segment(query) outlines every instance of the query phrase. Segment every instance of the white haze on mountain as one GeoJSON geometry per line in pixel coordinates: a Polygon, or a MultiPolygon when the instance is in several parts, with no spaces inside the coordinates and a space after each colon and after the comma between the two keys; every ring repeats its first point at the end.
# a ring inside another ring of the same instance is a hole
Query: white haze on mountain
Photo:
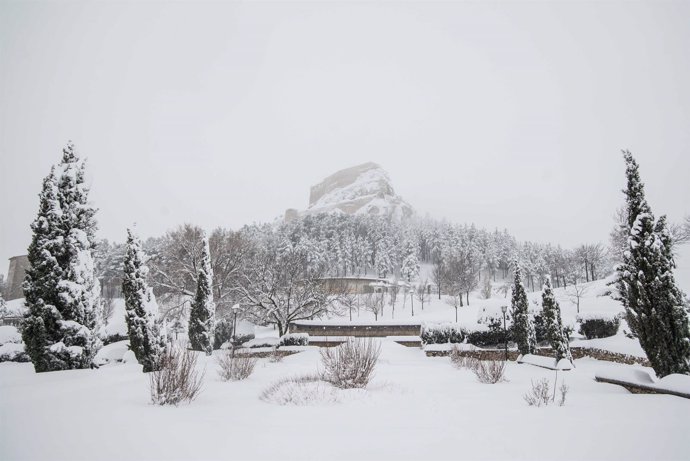
{"type": "Polygon", "coordinates": [[[136,222],[141,237],[159,235],[184,221],[210,228],[274,220],[290,208],[305,210],[310,186],[338,170],[373,161],[387,170],[396,193],[420,213],[488,228],[506,228],[520,240],[548,241],[572,246],[585,242],[606,242],[615,209],[623,202],[624,167],[619,149],[630,148],[637,157],[652,209],[676,222],[689,212],[690,70],[687,47],[690,42],[690,2],[388,2],[222,3],[174,2],[0,2],[0,272],[5,272],[7,257],[26,252],[41,182],[69,138],[86,158],[101,237],[123,242],[126,228],[136,222]]]}

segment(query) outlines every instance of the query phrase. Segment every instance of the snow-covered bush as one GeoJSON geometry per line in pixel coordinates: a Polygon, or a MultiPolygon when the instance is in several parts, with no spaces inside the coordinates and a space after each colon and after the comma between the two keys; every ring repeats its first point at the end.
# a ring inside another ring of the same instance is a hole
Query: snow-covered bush
{"type": "Polygon", "coordinates": [[[280,338],[279,346],[307,346],[309,343],[309,333],[293,333],[284,335],[280,338]]]}
{"type": "Polygon", "coordinates": [[[501,360],[477,360],[472,363],[471,368],[481,383],[488,384],[494,384],[503,381],[506,364],[506,362],[501,360]]]}
{"type": "Polygon", "coordinates": [[[462,343],[465,337],[465,334],[458,324],[448,322],[444,323],[426,323],[426,322],[421,325],[420,337],[423,344],[434,344],[457,343],[462,343]]]}
{"type": "Polygon", "coordinates": [[[14,343],[7,343],[0,346],[0,362],[26,362],[31,361],[29,357],[25,352],[23,343],[18,344],[14,343]]]}
{"type": "Polygon", "coordinates": [[[149,373],[151,399],[153,403],[159,405],[177,405],[182,402],[191,402],[197,397],[201,389],[203,381],[203,373],[197,372],[197,354],[185,348],[177,346],[168,346],[160,357],[160,369],[149,373]]]}
{"type": "Polygon", "coordinates": [[[26,362],[30,361],[29,356],[25,353],[25,349],[21,335],[16,327],[8,325],[0,326],[0,362],[26,362]]]}
{"type": "Polygon", "coordinates": [[[339,388],[365,388],[371,378],[380,354],[380,344],[369,338],[350,338],[344,343],[336,347],[320,349],[324,370],[321,378],[339,388]]]}
{"type": "MultiPolygon", "coordinates": [[[[213,349],[217,350],[222,348],[223,344],[230,342],[233,338],[233,323],[232,319],[222,318],[216,322],[214,332],[214,342],[213,349]]],[[[252,338],[248,338],[244,341],[246,341],[253,339],[253,335],[252,338]]]]}
{"type": "Polygon", "coordinates": [[[510,329],[505,333],[502,328],[498,329],[488,328],[490,329],[469,331],[466,332],[467,343],[480,347],[493,346],[498,344],[502,344],[506,341],[512,341],[512,333],[510,329]]]}
{"type": "Polygon", "coordinates": [[[579,325],[579,333],[586,337],[587,339],[602,338],[616,335],[620,324],[620,317],[603,314],[596,314],[580,315],[576,318],[579,325]]]}
{"type": "Polygon", "coordinates": [[[232,380],[234,381],[246,379],[251,375],[257,362],[257,359],[245,354],[234,354],[229,351],[224,351],[219,354],[216,359],[219,366],[219,376],[225,381],[232,380]]]}

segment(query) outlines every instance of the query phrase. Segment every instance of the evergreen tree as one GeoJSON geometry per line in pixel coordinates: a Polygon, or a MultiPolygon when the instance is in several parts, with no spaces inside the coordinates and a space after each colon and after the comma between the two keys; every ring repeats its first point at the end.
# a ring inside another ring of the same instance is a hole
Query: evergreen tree
{"type": "Polygon", "coordinates": [[[215,324],[215,305],[213,300],[212,285],[213,275],[210,260],[210,256],[208,240],[204,234],[203,239],[203,247],[197,284],[196,294],[191,306],[189,325],[189,340],[192,349],[201,351],[205,351],[207,355],[211,355],[214,343],[213,339],[215,324]]]}
{"type": "Polygon", "coordinates": [[[85,163],[75,155],[73,144],[69,143],[63,151],[62,162],[50,172],[43,182],[38,214],[31,226],[33,233],[28,255],[30,266],[27,271],[23,289],[28,308],[22,333],[26,348],[37,372],[89,367],[101,344],[98,334],[101,326],[101,310],[100,287],[94,275],[94,264],[92,254],[95,244],[95,209],[88,202],[88,189],[85,183],[85,163]]]}
{"type": "Polygon", "coordinates": [[[524,287],[522,283],[522,277],[520,267],[516,259],[514,263],[515,269],[514,280],[511,303],[512,311],[514,336],[519,350],[521,354],[530,354],[536,351],[536,335],[534,326],[529,316],[529,309],[528,302],[524,287]]]}
{"type": "Polygon", "coordinates": [[[146,280],[148,269],[145,263],[145,255],[142,249],[140,240],[128,229],[122,289],[125,300],[126,320],[131,349],[134,353],[139,363],[143,365],[143,372],[154,371],[158,369],[160,355],[164,349],[165,343],[156,323],[158,312],[158,307],[153,293],[146,280]]]}
{"type": "Polygon", "coordinates": [[[672,252],[672,242],[668,232],[665,216],[660,217],[656,222],[644,195],[644,186],[639,175],[639,167],[630,152],[625,151],[624,156],[626,164],[627,186],[625,190],[629,233],[627,249],[623,253],[623,262],[617,268],[617,285],[619,297],[625,308],[628,325],[638,338],[652,366],[659,378],[673,373],[690,374],[690,332],[687,313],[684,307],[684,295],[676,285],[673,274],[675,264],[672,252]]]}
{"type": "Polygon", "coordinates": [[[570,350],[568,340],[563,329],[560,307],[553,294],[550,278],[547,277],[543,286],[542,301],[542,317],[545,325],[546,333],[546,337],[550,344],[554,353],[557,364],[561,359],[567,359],[572,363],[573,359],[570,350]]]}
{"type": "Polygon", "coordinates": [[[402,263],[401,274],[409,282],[419,274],[420,268],[418,257],[418,246],[412,238],[408,238],[406,242],[405,250],[402,263]]]}

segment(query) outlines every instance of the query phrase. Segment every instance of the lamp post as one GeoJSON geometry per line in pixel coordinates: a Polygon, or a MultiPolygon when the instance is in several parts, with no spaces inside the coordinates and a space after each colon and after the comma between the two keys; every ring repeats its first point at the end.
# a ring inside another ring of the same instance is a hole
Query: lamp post
{"type": "Polygon", "coordinates": [[[503,314],[504,334],[504,350],[505,360],[507,361],[508,359],[507,336],[506,321],[507,305],[502,305],[501,308],[503,314]]]}
{"type": "Polygon", "coordinates": [[[414,287],[411,287],[409,290],[410,297],[411,301],[411,315],[414,316],[414,295],[415,291],[414,287]]]}
{"type": "Polygon", "coordinates": [[[233,312],[233,327],[232,348],[232,356],[234,359],[235,349],[236,335],[237,313],[239,309],[239,304],[235,304],[231,308],[233,312]]]}

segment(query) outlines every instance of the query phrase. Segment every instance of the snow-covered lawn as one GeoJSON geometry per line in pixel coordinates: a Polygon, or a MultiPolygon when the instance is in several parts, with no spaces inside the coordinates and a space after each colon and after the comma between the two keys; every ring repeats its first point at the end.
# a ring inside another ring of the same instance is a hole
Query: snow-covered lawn
{"type": "MultiPolygon", "coordinates": [[[[199,363],[207,368],[203,391],[196,401],[179,407],[160,407],[149,404],[148,380],[136,363],[113,363],[97,369],[35,374],[31,364],[0,363],[0,459],[85,459],[396,459],[688,459],[687,431],[690,426],[690,400],[664,395],[634,395],[617,386],[594,382],[594,374],[606,370],[643,368],[585,359],[575,361],[577,369],[557,374],[570,388],[564,407],[529,408],[523,399],[533,380],[556,377],[553,371],[533,366],[510,363],[506,371],[507,381],[494,385],[480,384],[469,370],[453,368],[448,358],[427,358],[420,349],[408,348],[384,340],[376,376],[366,391],[341,391],[305,384],[304,391],[313,397],[304,406],[279,405],[259,400],[262,391],[281,378],[314,373],[320,366],[319,351],[311,347],[276,364],[261,358],[254,374],[244,382],[221,382],[214,359],[202,357],[199,363]]],[[[112,345],[108,353],[115,357],[123,346],[112,345]]]]}

